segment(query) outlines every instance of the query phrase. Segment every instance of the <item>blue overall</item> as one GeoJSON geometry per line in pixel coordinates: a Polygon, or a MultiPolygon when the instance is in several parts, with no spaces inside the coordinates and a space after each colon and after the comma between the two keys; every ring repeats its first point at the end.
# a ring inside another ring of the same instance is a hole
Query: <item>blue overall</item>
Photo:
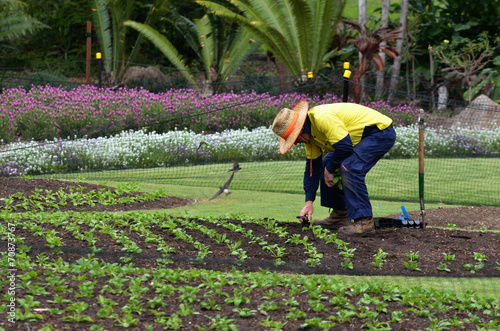
{"type": "MultiPolygon", "coordinates": [[[[395,129],[391,126],[381,131],[375,132],[369,136],[362,139],[354,148],[353,153],[341,162],[340,167],[343,189],[341,190],[336,186],[332,188],[326,186],[323,175],[324,169],[324,165],[322,168],[320,187],[321,199],[321,205],[325,207],[332,208],[336,210],[347,210],[350,219],[356,219],[362,217],[369,217],[373,216],[372,209],[365,181],[365,177],[369,170],[391,149],[395,142],[396,134],[395,129]]],[[[323,165],[329,163],[330,159],[334,157],[335,151],[327,154],[323,159],[323,165]]]]}

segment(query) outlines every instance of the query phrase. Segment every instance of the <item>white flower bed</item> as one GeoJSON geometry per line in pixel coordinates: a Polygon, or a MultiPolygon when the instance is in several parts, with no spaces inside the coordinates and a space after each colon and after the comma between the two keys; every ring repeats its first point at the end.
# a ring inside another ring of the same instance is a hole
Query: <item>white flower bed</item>
{"type": "MultiPolygon", "coordinates": [[[[186,129],[174,131],[163,134],[141,131],[129,131],[105,138],[46,141],[42,144],[36,142],[24,143],[19,142],[10,144],[0,154],[0,171],[3,176],[9,176],[77,171],[167,166],[198,163],[236,158],[241,161],[292,160],[301,160],[305,157],[302,145],[294,146],[286,155],[280,155],[278,149],[278,138],[269,127],[261,127],[251,131],[247,129],[225,131],[208,135],[198,134],[186,129]],[[198,148],[201,142],[207,143],[198,148]]],[[[500,129],[464,129],[458,128],[443,133],[438,130],[425,129],[424,142],[426,156],[500,156],[500,129]]],[[[397,141],[386,157],[399,158],[413,158],[418,156],[418,127],[416,124],[406,127],[397,127],[397,141]]]]}

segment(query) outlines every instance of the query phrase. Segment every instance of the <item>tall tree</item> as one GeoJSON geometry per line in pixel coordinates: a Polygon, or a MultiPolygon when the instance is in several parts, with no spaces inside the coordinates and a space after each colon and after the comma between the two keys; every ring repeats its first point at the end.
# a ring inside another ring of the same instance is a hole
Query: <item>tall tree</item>
{"type": "Polygon", "coordinates": [[[389,93],[388,100],[391,101],[394,99],[395,93],[399,82],[402,57],[403,44],[405,41],[407,25],[407,18],[408,12],[409,0],[402,0],[401,6],[400,21],[399,27],[400,31],[400,38],[396,42],[396,50],[398,54],[394,61],[391,74],[390,90],[389,93]]]}
{"type": "MultiPolygon", "coordinates": [[[[366,0],[358,0],[358,21],[361,26],[365,26],[367,21],[366,6],[366,0]]],[[[366,85],[366,76],[361,74],[361,73],[362,72],[358,73],[359,77],[358,76],[361,89],[361,100],[364,100],[366,98],[364,86],[366,85]]],[[[364,54],[360,51],[358,53],[359,59],[359,63],[362,63],[364,54]]]]}
{"type": "Polygon", "coordinates": [[[371,29],[368,24],[362,26],[358,21],[344,20],[344,22],[354,28],[357,32],[357,36],[349,36],[345,37],[345,43],[352,43],[357,50],[362,54],[359,68],[355,73],[352,78],[355,83],[352,89],[355,102],[360,102],[362,98],[364,84],[362,80],[363,76],[369,69],[370,61],[373,60],[377,71],[382,73],[384,69],[384,64],[378,52],[381,51],[395,59],[398,54],[396,50],[386,44],[384,47],[380,47],[382,42],[393,41],[398,40],[400,32],[388,27],[375,27],[371,29]]]}
{"type": "MultiPolygon", "coordinates": [[[[383,0],[381,11],[381,28],[388,27],[389,19],[390,0],[383,0]]],[[[384,75],[384,71],[377,71],[376,86],[376,99],[378,100],[382,98],[383,93],[384,75]]],[[[385,52],[379,50],[379,55],[382,63],[385,67],[385,52]]],[[[381,49],[385,48],[387,41],[383,40],[380,44],[381,49]]]]}
{"type": "Polygon", "coordinates": [[[307,72],[318,72],[335,53],[335,51],[329,51],[344,4],[344,0],[285,0],[281,1],[271,0],[226,0],[227,8],[215,2],[199,0],[198,3],[212,10],[213,14],[232,20],[248,30],[260,40],[273,55],[287,70],[290,74],[300,76],[305,81],[307,72]],[[227,7],[235,5],[236,10],[227,7]]]}

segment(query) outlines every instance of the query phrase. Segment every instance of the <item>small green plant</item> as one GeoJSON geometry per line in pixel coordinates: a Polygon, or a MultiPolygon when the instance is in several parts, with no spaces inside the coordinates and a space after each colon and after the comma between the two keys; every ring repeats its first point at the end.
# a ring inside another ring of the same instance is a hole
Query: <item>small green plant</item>
{"type": "Polygon", "coordinates": [[[68,322],[74,322],[78,323],[85,322],[95,322],[88,316],[81,313],[86,310],[88,308],[88,304],[85,302],[75,302],[67,308],[65,309],[68,311],[74,311],[73,315],[63,317],[62,320],[68,322]]]}
{"type": "Polygon", "coordinates": [[[442,262],[440,262],[440,264],[437,268],[437,270],[449,272],[451,271],[448,267],[446,263],[442,262]]]}
{"type": "Polygon", "coordinates": [[[273,245],[267,245],[262,247],[263,250],[271,253],[271,254],[275,259],[275,265],[278,266],[282,265],[285,263],[282,259],[284,256],[289,254],[290,253],[285,253],[285,248],[283,247],[279,247],[277,243],[273,245]]]}
{"type": "Polygon", "coordinates": [[[286,318],[290,320],[295,321],[300,319],[304,319],[307,316],[306,313],[298,308],[294,307],[291,308],[287,310],[286,318]]]}
{"type": "Polygon", "coordinates": [[[344,268],[353,270],[353,264],[351,260],[354,256],[354,251],[357,249],[355,248],[350,249],[348,248],[343,249],[339,254],[343,256],[344,257],[344,261],[341,262],[341,266],[344,268]]]}
{"type": "Polygon", "coordinates": [[[246,304],[250,302],[250,300],[248,297],[244,296],[242,291],[239,289],[235,289],[234,292],[234,297],[229,297],[225,299],[225,302],[229,304],[232,304],[236,306],[242,305],[246,304]]]}
{"type": "Polygon", "coordinates": [[[444,260],[447,261],[453,261],[455,258],[455,254],[451,254],[443,253],[444,257],[444,260]]]}
{"type": "Polygon", "coordinates": [[[421,270],[418,266],[418,264],[419,252],[410,252],[412,251],[406,253],[406,255],[409,261],[403,261],[404,266],[408,269],[414,271],[421,271],[421,270]]]}
{"type": "Polygon", "coordinates": [[[215,300],[207,300],[209,301],[204,301],[200,302],[200,305],[201,309],[206,310],[221,310],[221,306],[215,302],[217,301],[215,300]]]}
{"type": "Polygon", "coordinates": [[[475,273],[484,267],[484,265],[482,264],[464,264],[464,268],[474,274],[475,273]]]}
{"type": "Polygon", "coordinates": [[[249,308],[234,308],[233,311],[237,313],[238,313],[239,316],[243,318],[246,318],[254,316],[257,312],[257,310],[253,310],[249,308]]]}
{"type": "Polygon", "coordinates": [[[232,323],[235,319],[229,319],[229,318],[225,316],[223,317],[219,315],[214,316],[216,317],[211,317],[207,316],[211,321],[210,329],[219,330],[229,330],[234,331],[238,330],[236,326],[232,323]]]}
{"type": "Polygon", "coordinates": [[[179,315],[185,317],[195,314],[199,314],[200,313],[196,312],[193,310],[191,305],[187,304],[180,304],[179,307],[179,309],[177,313],[179,315]]]}
{"type": "Polygon", "coordinates": [[[387,258],[388,253],[384,252],[380,247],[378,251],[373,257],[375,258],[375,262],[374,262],[370,265],[378,268],[382,270],[383,264],[385,261],[386,256],[387,258]]]}
{"type": "Polygon", "coordinates": [[[259,307],[260,310],[267,311],[271,311],[278,310],[279,308],[279,306],[273,301],[263,301],[259,307]]]}
{"type": "Polygon", "coordinates": [[[333,185],[338,185],[338,187],[341,191],[343,189],[341,173],[340,168],[338,168],[334,170],[334,174],[333,185]]]}
{"type": "Polygon", "coordinates": [[[268,327],[272,330],[282,330],[283,328],[287,323],[288,322],[274,321],[270,319],[270,316],[269,316],[268,315],[266,319],[261,321],[260,324],[261,325],[267,327],[268,327]]]}
{"type": "Polygon", "coordinates": [[[479,262],[486,262],[488,260],[487,256],[485,256],[477,252],[473,252],[474,256],[474,259],[479,262]]]}

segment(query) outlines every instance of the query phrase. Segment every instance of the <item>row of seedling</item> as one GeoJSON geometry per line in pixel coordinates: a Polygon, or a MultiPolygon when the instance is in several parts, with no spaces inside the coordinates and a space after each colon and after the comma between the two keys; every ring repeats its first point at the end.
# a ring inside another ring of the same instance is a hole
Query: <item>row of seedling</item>
{"type": "Polygon", "coordinates": [[[10,212],[18,212],[34,210],[38,211],[57,210],[62,206],[95,206],[96,204],[107,205],[113,205],[137,202],[154,201],[167,196],[166,192],[161,189],[150,193],[132,194],[130,193],[139,191],[136,183],[128,183],[126,184],[120,184],[114,192],[106,188],[84,192],[87,187],[79,185],[78,187],[70,186],[67,193],[61,188],[57,191],[47,190],[35,188],[31,195],[27,196],[20,192],[1,199],[0,200],[4,202],[4,206],[0,206],[0,210],[4,210],[10,212]]]}
{"type": "MultiPolygon", "coordinates": [[[[191,244],[198,251],[196,258],[191,259],[192,263],[203,264],[206,257],[212,253],[209,245],[202,242],[194,241],[191,236],[186,233],[187,229],[200,232],[218,244],[225,243],[231,255],[236,257],[235,264],[243,264],[248,258],[247,252],[240,247],[243,240],[233,241],[228,239],[214,228],[210,229],[198,220],[171,217],[167,215],[138,212],[122,215],[110,213],[80,213],[74,212],[53,214],[29,212],[21,215],[9,214],[13,222],[33,233],[34,236],[40,236],[44,238],[48,247],[56,254],[62,253],[61,249],[64,245],[57,229],[61,228],[70,233],[78,240],[88,243],[90,250],[96,252],[100,251],[96,246],[98,242],[97,233],[109,236],[111,240],[122,246],[121,250],[129,255],[121,257],[122,262],[131,262],[134,254],[142,253],[137,241],[130,239],[130,233],[135,232],[144,239],[144,243],[152,243],[163,256],[164,261],[168,261],[169,255],[175,252],[174,248],[169,245],[161,234],[156,234],[151,231],[154,227],[173,234],[175,239],[184,241],[191,244]]],[[[306,265],[312,268],[320,266],[323,253],[317,251],[316,247],[309,241],[307,236],[302,237],[298,234],[289,234],[283,224],[270,219],[237,222],[214,218],[208,218],[200,221],[211,223],[242,235],[242,239],[247,237],[249,243],[257,244],[274,258],[276,267],[285,263],[284,257],[289,254],[284,247],[276,243],[270,244],[261,236],[254,235],[251,230],[245,229],[244,224],[250,222],[261,226],[284,240],[284,242],[302,246],[307,257],[305,261],[306,265]]],[[[355,248],[349,248],[349,244],[337,238],[337,234],[317,226],[311,226],[310,229],[315,237],[329,243],[336,245],[340,255],[343,259],[340,263],[341,268],[353,269],[353,261],[355,248]]],[[[467,263],[462,267],[474,274],[484,267],[484,262],[488,260],[487,256],[474,252],[474,258],[477,263],[467,263]]],[[[410,251],[406,255],[408,261],[402,261],[406,269],[413,271],[421,271],[418,263],[419,253],[410,251]]],[[[380,249],[374,256],[374,261],[371,265],[382,270],[387,254],[380,249]]],[[[445,262],[441,262],[436,270],[451,272],[446,262],[455,256],[444,253],[445,262]]],[[[497,262],[496,270],[500,270],[500,263],[497,262]]]]}
{"type": "MultiPolygon", "coordinates": [[[[17,295],[19,310],[15,317],[17,321],[42,323],[46,320],[74,324],[86,323],[90,330],[104,330],[112,326],[125,328],[138,326],[143,315],[153,314],[153,318],[143,326],[147,329],[163,328],[174,329],[185,327],[195,314],[206,318],[198,325],[212,329],[223,329],[233,324],[236,329],[248,323],[248,318],[259,325],[286,329],[286,324],[304,328],[318,328],[347,327],[357,321],[360,328],[373,329],[390,329],[419,317],[423,327],[436,328],[439,324],[442,329],[450,328],[494,330],[500,311],[500,303],[498,299],[480,297],[469,292],[460,294],[416,287],[406,289],[386,282],[377,283],[369,282],[346,284],[334,277],[298,277],[294,275],[265,272],[255,273],[234,272],[227,274],[208,270],[152,269],[136,268],[132,265],[120,265],[99,261],[95,256],[90,255],[71,264],[59,260],[52,262],[42,260],[25,262],[27,268],[18,276],[17,295]],[[442,319],[442,313],[454,313],[454,318],[442,319]],[[228,311],[227,307],[236,314],[231,315],[221,314],[221,310],[228,311]],[[96,305],[97,309],[89,309],[91,305],[96,305]]],[[[5,312],[8,306],[3,302],[0,306],[0,311],[5,312]]],[[[0,277],[0,281],[4,286],[8,282],[7,277],[0,277]]],[[[7,274],[4,267],[0,274],[7,274]]],[[[55,326],[46,330],[59,329],[55,326]]]]}

